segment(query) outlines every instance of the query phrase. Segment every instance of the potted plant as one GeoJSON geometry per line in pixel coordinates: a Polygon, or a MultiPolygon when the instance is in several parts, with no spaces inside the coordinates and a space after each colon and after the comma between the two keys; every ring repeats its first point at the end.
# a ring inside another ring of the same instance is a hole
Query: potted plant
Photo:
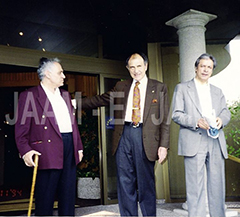
{"type": "Polygon", "coordinates": [[[81,162],[77,166],[78,190],[78,197],[85,199],[100,199],[100,180],[99,159],[99,155],[98,132],[98,117],[91,114],[92,113],[91,109],[86,111],[82,111],[81,122],[79,129],[84,149],[83,152],[83,158],[81,162]]]}

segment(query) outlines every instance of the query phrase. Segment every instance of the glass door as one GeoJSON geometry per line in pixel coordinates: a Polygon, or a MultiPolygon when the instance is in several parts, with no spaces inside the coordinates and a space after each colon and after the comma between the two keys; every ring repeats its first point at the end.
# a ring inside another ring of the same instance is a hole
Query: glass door
{"type": "MultiPolygon", "coordinates": [[[[116,169],[115,156],[112,155],[112,136],[114,127],[112,123],[113,116],[112,118],[110,115],[110,111],[109,107],[102,107],[101,110],[101,131],[102,137],[101,135],[102,149],[102,174],[103,200],[103,204],[112,204],[117,203],[117,180],[116,169]]],[[[122,80],[122,78],[112,78],[101,76],[100,77],[100,92],[102,93],[111,90],[115,85],[118,81],[122,80]]]]}

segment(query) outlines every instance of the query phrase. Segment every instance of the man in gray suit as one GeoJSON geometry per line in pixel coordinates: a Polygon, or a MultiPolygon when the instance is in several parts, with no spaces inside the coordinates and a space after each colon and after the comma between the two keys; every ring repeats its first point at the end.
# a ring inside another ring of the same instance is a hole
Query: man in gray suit
{"type": "Polygon", "coordinates": [[[196,74],[195,78],[187,82],[178,84],[175,89],[173,99],[173,112],[172,117],[173,121],[180,125],[178,148],[178,154],[184,157],[186,185],[187,193],[188,215],[192,217],[205,217],[206,213],[205,178],[207,178],[207,183],[208,203],[210,216],[217,217],[225,217],[225,186],[224,159],[228,158],[225,138],[223,129],[230,120],[231,116],[226,104],[225,98],[221,90],[208,82],[213,70],[216,66],[216,61],[214,57],[208,54],[203,54],[195,61],[195,70],[196,74]],[[207,173],[207,177],[205,177],[205,166],[207,173]]]}

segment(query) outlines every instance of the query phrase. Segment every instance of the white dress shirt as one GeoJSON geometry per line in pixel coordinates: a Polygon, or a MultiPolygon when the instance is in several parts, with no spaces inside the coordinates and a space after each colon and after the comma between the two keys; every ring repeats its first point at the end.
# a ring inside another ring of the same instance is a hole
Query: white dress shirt
{"type": "Polygon", "coordinates": [[[204,84],[200,83],[196,78],[194,79],[196,87],[198,94],[201,107],[202,112],[202,116],[205,117],[209,118],[212,117],[212,102],[210,90],[210,86],[208,82],[204,84]]]}
{"type": "MultiPolygon", "coordinates": [[[[140,92],[140,104],[141,118],[140,123],[143,123],[143,116],[144,108],[146,93],[148,79],[146,75],[139,81],[141,83],[138,85],[140,92]]],[[[132,122],[132,118],[133,100],[133,92],[135,85],[136,81],[137,82],[134,78],[133,80],[128,97],[126,112],[125,117],[125,121],[128,122],[132,122]]]]}
{"type": "Polygon", "coordinates": [[[57,87],[54,93],[53,93],[49,90],[41,83],[41,85],[47,96],[50,102],[53,109],[54,115],[55,115],[58,126],[61,133],[67,133],[72,132],[72,128],[71,119],[69,112],[69,110],[66,103],[62,97],[60,93],[59,87],[58,89],[57,87]]]}

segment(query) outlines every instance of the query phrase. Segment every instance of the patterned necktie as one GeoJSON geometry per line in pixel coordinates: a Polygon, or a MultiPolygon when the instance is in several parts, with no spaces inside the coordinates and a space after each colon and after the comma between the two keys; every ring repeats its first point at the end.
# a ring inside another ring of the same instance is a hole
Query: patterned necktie
{"type": "Polygon", "coordinates": [[[137,81],[135,84],[133,96],[133,102],[132,117],[132,121],[134,125],[137,125],[139,122],[141,118],[140,105],[140,91],[138,85],[141,84],[137,81]]]}

